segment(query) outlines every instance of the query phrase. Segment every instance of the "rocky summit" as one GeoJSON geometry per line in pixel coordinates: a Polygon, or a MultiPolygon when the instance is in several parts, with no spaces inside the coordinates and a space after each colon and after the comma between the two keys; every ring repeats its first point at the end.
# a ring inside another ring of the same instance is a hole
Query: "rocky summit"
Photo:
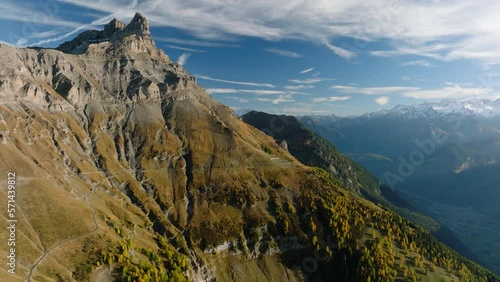
{"type": "MultiPolygon", "coordinates": [[[[16,193],[8,193],[5,184],[1,186],[0,201],[14,203],[12,215],[2,214],[4,222],[16,219],[15,251],[2,247],[0,253],[4,258],[14,253],[14,270],[3,276],[2,281],[329,281],[391,281],[399,279],[447,279],[451,281],[496,281],[493,274],[447,248],[419,227],[381,206],[374,204],[343,188],[341,182],[324,170],[303,165],[267,135],[242,121],[227,107],[212,99],[193,77],[155,46],[146,18],[138,13],[128,25],[114,19],[100,31],[86,31],[55,49],[22,48],[0,45],[0,170],[16,193]]],[[[10,235],[7,227],[0,230],[4,243],[10,235]]],[[[6,272],[13,268],[4,262],[0,267],[6,272]]]]}

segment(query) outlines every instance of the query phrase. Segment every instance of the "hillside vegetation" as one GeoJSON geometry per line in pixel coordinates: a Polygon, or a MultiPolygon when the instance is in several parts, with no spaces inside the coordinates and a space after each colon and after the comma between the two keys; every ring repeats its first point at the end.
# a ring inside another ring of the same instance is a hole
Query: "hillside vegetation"
{"type": "MultiPolygon", "coordinates": [[[[6,277],[9,281],[328,281],[333,277],[342,281],[395,281],[399,280],[498,281],[491,272],[464,258],[438,242],[427,232],[395,214],[347,190],[325,170],[303,165],[266,134],[239,120],[229,108],[213,100],[195,80],[153,44],[145,18],[138,13],[129,25],[119,24],[114,20],[105,29],[106,36],[97,31],[84,33],[58,50],[24,49],[0,46],[0,52],[9,54],[5,71],[0,73],[1,87],[0,123],[2,160],[0,170],[16,172],[17,265],[16,274],[6,277]]],[[[6,191],[3,187],[0,200],[6,202],[6,191]]],[[[5,227],[0,234],[5,239],[8,235],[5,227]]],[[[7,256],[6,250],[0,247],[0,255],[7,256]]]]}

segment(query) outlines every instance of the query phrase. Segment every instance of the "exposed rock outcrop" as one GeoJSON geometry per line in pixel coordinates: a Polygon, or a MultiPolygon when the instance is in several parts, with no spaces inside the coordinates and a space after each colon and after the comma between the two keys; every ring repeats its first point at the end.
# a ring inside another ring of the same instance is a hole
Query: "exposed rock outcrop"
{"type": "Polygon", "coordinates": [[[56,50],[27,48],[19,49],[5,45],[0,45],[0,51],[5,57],[7,67],[0,72],[0,94],[3,102],[19,102],[32,103],[50,110],[64,110],[81,107],[92,101],[98,101],[105,103],[172,100],[190,98],[197,95],[183,93],[178,95],[176,90],[185,90],[195,87],[195,79],[181,68],[178,64],[171,62],[167,55],[157,48],[150,36],[148,21],[139,12],[127,26],[114,18],[102,31],[85,31],[72,40],[62,44],[56,50]]]}
{"type": "MultiPolygon", "coordinates": [[[[2,155],[0,171],[15,172],[18,246],[16,279],[20,281],[94,281],[98,280],[137,281],[200,281],[323,281],[332,277],[353,281],[359,276],[356,268],[362,255],[357,243],[375,244],[362,236],[376,216],[385,219],[383,226],[396,220],[392,214],[340,188],[326,172],[304,166],[268,136],[237,118],[229,108],[212,99],[181,66],[171,61],[152,41],[147,20],[139,12],[127,26],[114,19],[101,31],[86,31],[56,49],[30,48],[19,49],[0,44],[0,151],[2,155]],[[319,250],[324,254],[314,270],[303,267],[306,258],[317,256],[319,250]],[[337,251],[337,242],[343,243],[343,249],[337,251]]],[[[0,193],[0,200],[6,203],[7,193],[0,193]]],[[[0,235],[7,239],[7,228],[2,228],[0,235]]],[[[0,248],[0,255],[6,256],[5,249],[0,248]]]]}
{"type": "Polygon", "coordinates": [[[90,45],[105,42],[117,42],[118,44],[122,44],[123,39],[130,36],[134,36],[150,45],[148,49],[154,49],[154,43],[150,36],[150,28],[147,19],[140,13],[136,13],[131,22],[127,25],[115,18],[111,22],[106,25],[102,31],[92,30],[85,31],[72,40],[62,44],[56,49],[66,53],[75,54],[80,54],[85,53],[90,45]]]}

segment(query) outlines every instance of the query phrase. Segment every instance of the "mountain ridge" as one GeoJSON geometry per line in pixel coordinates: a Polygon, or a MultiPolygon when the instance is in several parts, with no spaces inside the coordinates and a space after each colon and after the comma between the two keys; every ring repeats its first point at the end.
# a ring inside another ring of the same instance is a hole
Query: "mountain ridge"
{"type": "Polygon", "coordinates": [[[297,117],[282,115],[274,115],[255,111],[251,111],[241,117],[242,120],[274,138],[279,145],[285,143],[288,151],[300,161],[309,166],[322,168],[327,171],[346,188],[367,199],[390,209],[424,228],[441,240],[465,256],[476,261],[481,261],[469,251],[450,230],[432,218],[418,213],[415,208],[396,191],[387,186],[372,174],[346,156],[341,153],[329,142],[308,128],[297,117]]]}
{"type": "Polygon", "coordinates": [[[474,105],[490,105],[493,110],[498,101],[473,100],[462,104],[452,100],[446,100],[433,105],[441,108],[439,113],[428,104],[417,106],[401,106],[388,111],[365,116],[344,118],[332,117],[303,117],[302,120],[308,127],[335,144],[340,151],[351,157],[388,184],[399,191],[420,211],[437,219],[450,227],[463,243],[486,265],[498,272],[500,268],[498,264],[498,231],[500,227],[496,202],[499,196],[498,189],[498,174],[492,172],[498,169],[500,132],[499,117],[488,114],[495,111],[486,111],[486,115],[481,114],[481,108],[474,105]],[[474,223],[463,224],[465,218],[474,223]],[[418,155],[423,156],[418,162],[414,157],[418,155]],[[415,111],[409,113],[405,112],[405,108],[415,111]],[[423,114],[422,108],[432,114],[423,114]],[[482,240],[472,240],[473,236],[482,240]],[[410,169],[405,172],[402,167],[410,169]]]}
{"type": "Polygon", "coordinates": [[[61,44],[55,49],[66,53],[77,54],[81,54],[86,52],[88,47],[92,44],[98,44],[104,42],[116,42],[132,35],[139,37],[144,40],[148,40],[150,44],[154,47],[154,42],[151,38],[149,23],[145,17],[141,13],[137,12],[128,25],[115,18],[105,25],[103,31],[93,30],[89,30],[79,34],[76,38],[61,44]]]}
{"type": "Polygon", "coordinates": [[[426,118],[437,118],[452,114],[485,118],[494,118],[500,116],[500,99],[493,100],[483,99],[470,99],[461,101],[452,99],[445,99],[438,102],[425,102],[421,104],[413,105],[399,105],[389,110],[384,110],[361,115],[361,117],[371,118],[385,116],[398,116],[412,119],[425,117],[426,118]]]}
{"type": "MultiPolygon", "coordinates": [[[[2,171],[15,171],[17,179],[18,269],[12,281],[35,281],[60,280],[66,281],[115,280],[235,281],[242,275],[248,281],[320,281],[335,277],[348,281],[385,280],[421,277],[497,281],[492,273],[453,252],[414,224],[344,189],[324,170],[303,165],[270,137],[239,120],[230,108],[214,100],[192,77],[157,48],[148,34],[138,35],[133,32],[146,30],[147,20],[135,15],[128,35],[117,20],[107,27],[118,39],[90,42],[81,38],[65,51],[0,46],[0,53],[5,66],[0,72],[0,118],[2,171]],[[305,260],[319,252],[325,254],[314,269],[304,267],[305,260]]],[[[0,193],[0,199],[7,202],[6,193],[0,193]]],[[[0,236],[8,236],[7,230],[1,230],[0,236]]],[[[0,255],[7,255],[3,248],[0,255]]]]}

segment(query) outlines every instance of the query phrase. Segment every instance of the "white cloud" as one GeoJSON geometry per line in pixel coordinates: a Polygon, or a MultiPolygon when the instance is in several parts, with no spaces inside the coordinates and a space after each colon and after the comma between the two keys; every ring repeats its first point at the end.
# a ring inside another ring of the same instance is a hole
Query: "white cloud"
{"type": "Polygon", "coordinates": [[[500,97],[500,93],[496,93],[493,89],[487,88],[462,87],[457,85],[450,86],[436,89],[431,89],[427,90],[421,89],[410,91],[403,92],[403,96],[412,98],[421,99],[439,99],[452,98],[456,99],[471,98],[484,98],[495,99],[500,97]]]}
{"type": "MultiPolygon", "coordinates": [[[[55,3],[38,2],[37,4],[10,0],[2,0],[2,13],[0,13],[0,19],[14,21],[24,23],[24,37],[37,37],[31,35],[42,34],[48,31],[40,31],[42,26],[49,26],[70,28],[76,28],[82,25],[82,24],[78,22],[61,19],[58,15],[60,11],[60,7],[55,3]]],[[[47,36],[53,36],[52,34],[47,36]]]]}
{"type": "Polygon", "coordinates": [[[316,86],[312,85],[307,85],[302,84],[298,85],[288,85],[283,87],[284,89],[291,90],[309,89],[312,89],[316,86]]]}
{"type": "Polygon", "coordinates": [[[248,103],[249,101],[249,99],[238,97],[230,96],[232,97],[226,97],[228,98],[236,101],[242,103],[248,103]]]}
{"type": "Polygon", "coordinates": [[[274,88],[274,85],[266,83],[246,82],[236,81],[221,79],[214,78],[202,75],[194,75],[199,79],[214,81],[232,84],[242,85],[259,87],[263,87],[274,88]]]}
{"type": "Polygon", "coordinates": [[[273,98],[275,99],[269,98],[257,98],[258,101],[265,102],[271,102],[272,104],[289,103],[294,102],[294,100],[292,98],[293,96],[289,94],[282,94],[277,98],[273,98]]]}
{"type": "Polygon", "coordinates": [[[52,37],[57,35],[61,33],[62,33],[61,29],[52,29],[54,30],[50,30],[42,32],[35,33],[30,35],[29,37],[32,38],[37,39],[41,38],[52,37]]]}
{"type": "MultiPolygon", "coordinates": [[[[386,87],[359,87],[336,85],[329,88],[342,93],[356,94],[373,95],[384,95],[374,100],[376,102],[381,105],[385,105],[389,102],[389,98],[385,95],[391,94],[400,94],[401,96],[418,99],[443,99],[450,98],[454,99],[477,98],[495,99],[500,98],[500,93],[496,93],[494,89],[482,87],[470,87],[470,84],[464,83],[460,85],[449,82],[445,83],[450,86],[433,89],[424,89],[417,87],[390,86],[386,87]]],[[[320,97],[318,101],[322,101],[320,97]]]]}
{"type": "Polygon", "coordinates": [[[110,14],[99,18],[95,20],[88,24],[81,24],[74,28],[70,31],[58,36],[54,37],[46,38],[39,41],[31,44],[31,45],[38,46],[62,40],[68,37],[83,31],[86,30],[94,28],[100,25],[106,24],[114,18],[114,14],[110,14]]]}
{"type": "Polygon", "coordinates": [[[431,67],[432,65],[431,63],[425,60],[414,60],[416,61],[412,61],[400,64],[400,66],[418,66],[427,67],[431,67]]]}
{"type": "Polygon", "coordinates": [[[299,79],[290,79],[289,81],[294,83],[301,84],[312,84],[328,80],[332,80],[333,79],[323,78],[315,77],[317,78],[299,79]]]}
{"type": "Polygon", "coordinates": [[[225,88],[209,88],[205,90],[208,92],[206,93],[213,94],[231,94],[238,93],[238,91],[237,89],[225,88]]]}
{"type": "Polygon", "coordinates": [[[348,100],[352,97],[348,96],[334,96],[330,97],[326,97],[314,98],[311,100],[314,102],[329,102],[344,101],[348,100]]]}
{"type": "Polygon", "coordinates": [[[333,86],[329,89],[335,90],[339,92],[346,93],[360,94],[369,95],[376,95],[396,93],[401,93],[403,92],[419,90],[419,88],[415,87],[404,87],[400,86],[382,87],[358,87],[338,85],[333,86]]]}
{"type": "Polygon", "coordinates": [[[269,98],[257,98],[257,101],[266,102],[270,102],[273,100],[269,98]]]}
{"type": "Polygon", "coordinates": [[[324,44],[335,54],[343,58],[348,60],[356,56],[357,55],[353,52],[343,48],[327,43],[324,44]]]}
{"type": "Polygon", "coordinates": [[[258,89],[244,89],[222,88],[208,88],[210,89],[206,89],[207,93],[212,94],[232,94],[241,93],[245,94],[266,95],[279,95],[290,94],[288,95],[301,94],[297,92],[292,92],[276,90],[258,89]]]}
{"type": "Polygon", "coordinates": [[[184,53],[180,55],[177,61],[177,63],[181,65],[182,66],[184,66],[187,62],[187,61],[190,56],[190,54],[188,53],[184,53]]]}
{"type": "Polygon", "coordinates": [[[188,48],[172,45],[166,45],[166,47],[173,49],[174,49],[190,52],[207,52],[204,50],[195,49],[191,48],[188,48]]]}
{"type": "Polygon", "coordinates": [[[304,74],[310,72],[314,70],[314,68],[307,68],[309,69],[305,69],[300,72],[300,74],[304,74]]]}
{"type": "Polygon", "coordinates": [[[17,40],[14,44],[16,46],[26,46],[28,42],[28,39],[26,38],[21,38],[17,40]]]}
{"type": "Polygon", "coordinates": [[[295,101],[292,99],[292,95],[286,94],[282,94],[284,95],[281,95],[277,98],[272,100],[271,102],[274,104],[289,103],[291,103],[295,101]]]}
{"type": "Polygon", "coordinates": [[[268,48],[263,50],[265,50],[265,51],[276,54],[282,56],[290,57],[295,58],[303,57],[301,56],[303,55],[290,51],[281,49],[273,48],[268,48]]]}
{"type": "Polygon", "coordinates": [[[330,111],[322,110],[318,110],[313,108],[307,107],[286,107],[284,110],[284,114],[293,115],[303,115],[322,114],[328,114],[329,112],[330,111]]]}
{"type": "Polygon", "coordinates": [[[261,95],[275,95],[286,94],[287,92],[275,90],[249,90],[241,89],[237,92],[252,94],[261,95]]]}
{"type": "MultiPolygon", "coordinates": [[[[219,38],[232,40],[243,36],[271,40],[293,39],[309,41],[324,45],[337,55],[349,59],[356,55],[354,50],[345,46],[355,38],[368,43],[385,39],[390,47],[371,54],[383,56],[392,56],[404,54],[412,54],[442,60],[470,59],[480,61],[485,64],[500,63],[500,2],[485,0],[469,1],[461,0],[439,1],[398,1],[388,0],[366,1],[357,0],[345,1],[317,0],[268,1],[260,0],[251,1],[241,0],[228,1],[205,0],[170,0],[167,5],[161,0],[129,1],[120,2],[113,0],[88,1],[84,0],[60,0],[56,3],[70,4],[118,17],[123,20],[130,19],[136,11],[142,11],[148,18],[153,26],[167,26],[183,30],[198,38],[213,40],[219,38]]],[[[20,1],[2,0],[2,19],[28,21],[37,10],[35,4],[27,5],[20,1]]],[[[76,28],[80,25],[51,16],[47,24],[54,26],[76,28]]]]}
{"type": "Polygon", "coordinates": [[[182,39],[169,37],[165,38],[161,37],[156,38],[155,36],[155,40],[156,40],[169,43],[185,45],[204,47],[240,47],[242,46],[236,44],[224,42],[211,41],[207,40],[202,40],[182,39]]]}
{"type": "Polygon", "coordinates": [[[385,96],[384,96],[374,99],[375,102],[380,105],[383,106],[389,103],[389,97],[385,96]]]}

